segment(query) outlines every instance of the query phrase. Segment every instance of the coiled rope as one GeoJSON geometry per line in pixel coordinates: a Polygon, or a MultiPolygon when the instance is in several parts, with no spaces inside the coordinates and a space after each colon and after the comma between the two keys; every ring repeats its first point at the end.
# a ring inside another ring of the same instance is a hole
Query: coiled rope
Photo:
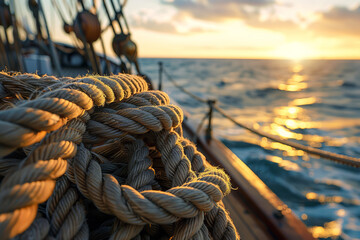
{"type": "MultiPolygon", "coordinates": [[[[360,159],[358,158],[348,156],[334,153],[315,148],[290,141],[254,128],[244,123],[242,123],[236,120],[228,114],[223,109],[218,106],[214,104],[213,106],[215,110],[219,112],[222,116],[228,119],[238,126],[242,128],[246,129],[255,134],[259,136],[264,137],[276,142],[293,147],[293,148],[298,149],[311,154],[316,155],[325,159],[333,161],[342,164],[357,168],[360,168],[360,159]]],[[[201,103],[208,103],[207,100],[197,96],[178,84],[164,68],[163,70],[166,76],[174,86],[192,98],[196,100],[201,103]]]]}
{"type": "Polygon", "coordinates": [[[221,201],[224,196],[230,192],[229,178],[223,171],[211,166],[191,142],[183,137],[181,125],[183,118],[182,109],[170,104],[168,96],[161,91],[148,91],[146,82],[140,77],[122,74],[108,77],[92,76],[59,79],[47,76],[42,77],[32,74],[10,74],[0,72],[0,173],[0,235],[2,239],[16,238],[21,239],[31,238],[36,239],[54,238],[59,239],[173,239],[239,239],[237,232],[221,201]]]}

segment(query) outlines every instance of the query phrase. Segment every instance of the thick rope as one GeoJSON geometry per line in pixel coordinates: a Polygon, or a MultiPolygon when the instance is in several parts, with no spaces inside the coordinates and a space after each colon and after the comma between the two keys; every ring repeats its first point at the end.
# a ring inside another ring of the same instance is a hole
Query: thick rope
{"type": "Polygon", "coordinates": [[[38,239],[50,238],[69,239],[86,239],[96,237],[116,239],[148,239],[152,238],[197,239],[209,239],[213,237],[209,223],[217,224],[222,236],[238,239],[237,232],[225,210],[216,210],[217,215],[226,216],[216,223],[207,216],[216,209],[223,209],[221,200],[230,190],[229,179],[223,172],[210,166],[192,143],[182,137],[182,128],[183,114],[181,109],[169,103],[169,97],[161,91],[147,91],[147,83],[139,77],[127,75],[119,75],[107,77],[97,76],[89,76],[75,79],[69,78],[59,79],[47,76],[43,77],[30,74],[10,75],[6,73],[0,73],[0,81],[2,92],[0,119],[0,156],[5,157],[0,160],[0,175],[4,176],[0,183],[0,233],[3,238],[34,236],[38,239]],[[46,202],[46,214],[36,218],[37,212],[43,212],[44,208],[38,208],[38,204],[46,202]]]}

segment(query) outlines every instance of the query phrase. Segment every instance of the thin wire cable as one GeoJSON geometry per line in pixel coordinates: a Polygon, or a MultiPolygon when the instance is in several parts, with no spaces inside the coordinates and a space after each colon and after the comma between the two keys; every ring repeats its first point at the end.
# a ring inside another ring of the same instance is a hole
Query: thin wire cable
{"type": "Polygon", "coordinates": [[[164,67],[163,71],[166,76],[170,82],[172,82],[173,85],[185,93],[189,95],[189,96],[202,103],[206,103],[206,105],[208,101],[205,99],[201,99],[203,98],[199,97],[185,89],[185,88],[176,83],[173,79],[170,74],[169,75],[165,68],[164,67]]]}
{"type": "Polygon", "coordinates": [[[316,155],[326,159],[333,160],[333,161],[358,168],[360,168],[360,159],[330,152],[314,148],[297,143],[283,139],[275,135],[270,134],[253,128],[237,121],[229,115],[222,109],[219,107],[215,105],[214,108],[216,110],[223,116],[231,121],[238,126],[246,129],[260,136],[265,137],[276,142],[278,142],[292,147],[303,151],[308,153],[316,155]]]}

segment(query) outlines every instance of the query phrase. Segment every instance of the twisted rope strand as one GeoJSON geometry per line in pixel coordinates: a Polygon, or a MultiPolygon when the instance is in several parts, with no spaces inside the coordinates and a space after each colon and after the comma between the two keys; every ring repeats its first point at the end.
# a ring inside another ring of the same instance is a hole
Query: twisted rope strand
{"type": "Polygon", "coordinates": [[[225,173],[211,166],[191,142],[182,137],[183,111],[170,103],[170,99],[165,93],[158,91],[148,91],[147,83],[140,77],[122,74],[107,77],[99,76],[91,76],[59,79],[49,76],[40,77],[32,74],[17,74],[11,75],[1,72],[0,78],[1,100],[1,109],[7,109],[0,112],[0,156],[4,156],[21,147],[16,154],[0,160],[0,173],[5,176],[0,183],[0,235],[6,239],[25,232],[17,237],[36,236],[40,239],[46,237],[64,239],[89,239],[89,229],[100,224],[100,228],[92,233],[113,239],[149,239],[153,237],[160,239],[165,236],[177,239],[211,239],[217,234],[217,238],[236,239],[237,232],[222,205],[221,199],[230,191],[229,179],[225,173]],[[35,220],[38,204],[46,201],[47,220],[42,217],[35,220]],[[83,197],[89,199],[96,208],[88,201],[86,205],[91,215],[100,217],[88,224],[83,197]],[[217,233],[207,230],[216,224],[217,233]],[[10,161],[13,156],[22,158],[10,161]],[[44,231],[40,231],[38,226],[44,226],[44,231]],[[107,233],[100,234],[101,229],[107,233]],[[112,231],[108,228],[113,225],[112,231]]]}

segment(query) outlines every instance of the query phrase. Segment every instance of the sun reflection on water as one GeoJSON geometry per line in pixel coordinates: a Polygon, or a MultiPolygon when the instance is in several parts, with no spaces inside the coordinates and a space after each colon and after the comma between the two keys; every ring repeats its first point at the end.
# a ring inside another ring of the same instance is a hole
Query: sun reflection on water
{"type": "MultiPolygon", "coordinates": [[[[321,136],[322,133],[332,129],[339,131],[347,127],[360,126],[360,119],[332,116],[326,119],[317,117],[322,115],[317,112],[323,102],[326,103],[327,99],[321,94],[313,94],[313,89],[315,86],[313,82],[307,83],[308,77],[304,74],[302,65],[298,63],[289,69],[291,76],[276,87],[283,91],[279,94],[285,95],[286,102],[281,98],[280,105],[274,106],[264,115],[255,113],[256,117],[246,115],[246,117],[254,122],[253,127],[279,137],[313,147],[318,148],[325,146],[333,146],[340,147],[350,142],[351,144],[360,143],[360,136],[347,137],[343,137],[339,134],[330,136],[321,136]],[[305,91],[301,91],[309,88],[309,84],[312,88],[305,91]]],[[[324,194],[316,188],[306,188],[315,192],[306,192],[302,194],[306,200],[323,209],[331,208],[332,218],[327,219],[325,224],[313,221],[317,216],[307,211],[299,216],[304,221],[312,226],[308,228],[315,238],[329,238],[336,239],[343,234],[344,225],[341,219],[348,219],[351,214],[344,205],[351,205],[360,206],[360,200],[346,196],[337,196],[342,194],[331,192],[324,194]]],[[[291,172],[295,175],[308,173],[310,178],[315,178],[314,185],[318,179],[320,184],[329,185],[329,189],[333,189],[335,184],[320,177],[314,169],[318,170],[322,168],[320,164],[316,165],[316,161],[308,161],[314,156],[280,143],[271,141],[266,138],[257,138],[251,137],[247,134],[232,136],[233,140],[242,141],[252,144],[261,146],[262,148],[271,151],[265,151],[265,158],[267,162],[276,168],[291,172]]],[[[239,120],[244,120],[244,118],[239,117],[239,120]]],[[[345,188],[342,184],[339,188],[345,188]]]]}
{"type": "Polygon", "coordinates": [[[274,109],[275,114],[281,116],[281,117],[296,118],[303,112],[303,109],[299,107],[288,106],[286,107],[278,107],[274,109]]]}
{"type": "Polygon", "coordinates": [[[276,142],[271,141],[266,138],[262,138],[260,142],[260,146],[266,149],[272,150],[275,149],[283,151],[283,155],[286,156],[294,157],[303,156],[305,155],[304,151],[295,149],[287,145],[286,145],[276,142]]]}
{"type": "Polygon", "coordinates": [[[298,73],[303,70],[303,66],[299,63],[295,63],[295,64],[292,69],[292,70],[294,73],[298,73]]]}
{"type": "Polygon", "coordinates": [[[309,86],[308,85],[307,83],[295,83],[293,84],[280,84],[278,87],[279,90],[294,92],[295,91],[300,91],[305,89],[309,86]]]}
{"type": "Polygon", "coordinates": [[[299,165],[288,160],[285,160],[280,157],[276,156],[267,156],[266,159],[274,163],[277,163],[279,167],[280,167],[288,171],[299,171],[300,169],[299,165]]]}
{"type": "Polygon", "coordinates": [[[334,238],[340,236],[342,232],[342,220],[336,220],[338,221],[333,221],[325,223],[324,226],[315,226],[307,228],[309,229],[309,230],[312,234],[314,238],[334,238]]]}
{"type": "MultiPolygon", "coordinates": [[[[339,196],[326,196],[323,194],[318,194],[314,192],[309,192],[304,196],[309,200],[314,200],[324,204],[327,203],[339,203],[355,205],[359,206],[360,204],[360,200],[356,199],[352,199],[346,198],[339,196]]],[[[341,211],[337,213],[338,216],[344,213],[341,212],[341,211]]]]}
{"type": "Polygon", "coordinates": [[[303,69],[303,66],[300,64],[296,64],[293,68],[293,72],[294,74],[288,79],[286,84],[284,83],[279,84],[278,89],[280,90],[292,92],[304,90],[304,89],[308,88],[308,84],[305,82],[304,81],[308,78],[305,76],[298,73],[303,69]]]}
{"type": "Polygon", "coordinates": [[[288,105],[294,105],[296,106],[309,105],[313,104],[320,101],[317,98],[313,97],[309,97],[307,98],[302,98],[296,99],[289,103],[291,104],[288,105]]]}

